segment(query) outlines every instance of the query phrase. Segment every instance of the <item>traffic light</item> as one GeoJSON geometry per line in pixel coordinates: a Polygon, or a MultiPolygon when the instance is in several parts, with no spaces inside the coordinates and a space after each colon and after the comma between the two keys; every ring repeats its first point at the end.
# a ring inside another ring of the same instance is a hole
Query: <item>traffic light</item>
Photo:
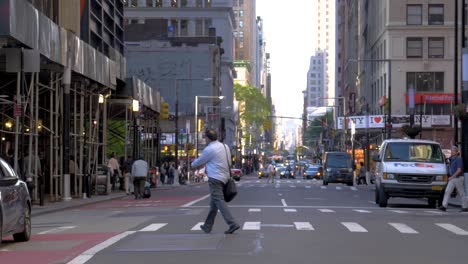
{"type": "Polygon", "coordinates": [[[168,119],[169,117],[169,104],[166,102],[162,102],[161,107],[160,115],[160,119],[168,119]]]}
{"type": "Polygon", "coordinates": [[[163,149],[164,149],[165,152],[169,151],[169,148],[166,144],[163,149]]]}

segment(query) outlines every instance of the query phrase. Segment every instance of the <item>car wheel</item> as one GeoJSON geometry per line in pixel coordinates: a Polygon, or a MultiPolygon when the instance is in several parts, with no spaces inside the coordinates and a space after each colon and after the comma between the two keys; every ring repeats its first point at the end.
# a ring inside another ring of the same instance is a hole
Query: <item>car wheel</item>
{"type": "Polygon", "coordinates": [[[323,180],[323,185],[326,186],[328,185],[328,182],[325,180],[323,180]]]}
{"type": "Polygon", "coordinates": [[[353,186],[354,185],[353,181],[349,182],[348,181],[347,186],[353,186]]]}
{"type": "Polygon", "coordinates": [[[31,212],[29,206],[26,206],[24,211],[23,218],[23,231],[19,233],[13,234],[13,237],[16,242],[22,242],[29,241],[31,236],[31,212]]]}
{"type": "Polygon", "coordinates": [[[437,199],[433,198],[429,198],[428,200],[428,204],[430,208],[436,208],[437,204],[437,199]]]}
{"type": "Polygon", "coordinates": [[[377,187],[375,189],[375,203],[378,204],[379,204],[379,191],[377,187]]]}
{"type": "Polygon", "coordinates": [[[1,218],[2,213],[0,209],[0,245],[2,242],[2,236],[3,238],[2,231],[2,216],[1,218]]]}
{"type": "Polygon", "coordinates": [[[388,201],[388,197],[386,193],[385,193],[383,189],[380,188],[379,191],[379,207],[387,207],[388,201]]]}

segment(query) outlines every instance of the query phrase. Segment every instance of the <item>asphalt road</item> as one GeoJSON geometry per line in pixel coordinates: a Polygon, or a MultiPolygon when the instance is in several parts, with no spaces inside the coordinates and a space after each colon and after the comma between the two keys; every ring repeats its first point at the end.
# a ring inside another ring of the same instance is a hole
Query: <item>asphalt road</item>
{"type": "Polygon", "coordinates": [[[380,263],[464,263],[468,261],[468,214],[459,213],[455,207],[444,213],[427,207],[424,200],[390,199],[388,208],[380,208],[373,203],[373,186],[359,186],[351,187],[339,184],[321,185],[321,181],[309,180],[282,180],[270,185],[253,177],[245,177],[239,183],[239,195],[229,205],[241,228],[233,235],[224,235],[227,226],[219,214],[211,234],[204,234],[198,227],[206,216],[209,202],[207,185],[189,186],[163,191],[155,191],[151,199],[137,201],[129,197],[36,217],[33,221],[33,239],[26,243],[14,243],[7,240],[0,247],[0,263],[170,263],[380,263]]]}

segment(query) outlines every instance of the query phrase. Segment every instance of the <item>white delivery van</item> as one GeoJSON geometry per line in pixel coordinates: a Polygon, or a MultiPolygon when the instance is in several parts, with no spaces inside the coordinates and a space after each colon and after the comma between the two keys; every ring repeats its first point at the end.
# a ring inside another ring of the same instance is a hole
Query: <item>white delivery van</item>
{"type": "Polygon", "coordinates": [[[380,153],[372,158],[376,163],[376,167],[375,176],[376,180],[375,201],[380,207],[386,207],[389,198],[394,197],[417,198],[427,198],[430,207],[436,207],[438,201],[441,203],[448,178],[448,173],[444,155],[438,142],[426,140],[406,139],[390,139],[384,141],[380,148],[380,153]]]}

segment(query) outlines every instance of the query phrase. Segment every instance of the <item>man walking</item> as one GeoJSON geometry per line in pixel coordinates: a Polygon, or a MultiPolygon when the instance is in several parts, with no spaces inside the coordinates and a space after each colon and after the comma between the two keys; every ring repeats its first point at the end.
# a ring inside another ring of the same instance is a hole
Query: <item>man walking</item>
{"type": "Polygon", "coordinates": [[[444,196],[442,206],[438,210],[446,211],[448,205],[448,201],[452,192],[456,189],[461,198],[462,204],[462,208],[460,212],[468,212],[467,206],[467,202],[464,196],[464,185],[463,166],[463,162],[462,158],[457,154],[459,154],[457,146],[451,146],[451,153],[449,169],[449,181],[446,188],[444,196]]]}
{"type": "Polygon", "coordinates": [[[148,163],[142,158],[144,157],[140,157],[140,158],[134,161],[132,167],[132,173],[134,188],[135,199],[137,200],[139,199],[143,199],[144,189],[148,172],[148,163]]]}
{"type": "Polygon", "coordinates": [[[272,163],[270,163],[267,168],[268,176],[267,183],[271,182],[270,181],[270,179],[273,184],[275,181],[275,169],[272,163]]]}
{"type": "Polygon", "coordinates": [[[224,199],[223,188],[230,176],[229,167],[230,154],[227,147],[222,143],[217,140],[218,138],[216,131],[210,129],[205,131],[205,136],[207,143],[207,147],[203,150],[202,155],[191,163],[192,168],[196,168],[206,164],[206,172],[208,176],[208,181],[210,189],[211,200],[210,205],[210,210],[203,225],[199,227],[206,233],[210,233],[214,224],[218,209],[229,227],[230,228],[223,233],[227,234],[231,234],[240,228],[232,216],[224,199]]]}

